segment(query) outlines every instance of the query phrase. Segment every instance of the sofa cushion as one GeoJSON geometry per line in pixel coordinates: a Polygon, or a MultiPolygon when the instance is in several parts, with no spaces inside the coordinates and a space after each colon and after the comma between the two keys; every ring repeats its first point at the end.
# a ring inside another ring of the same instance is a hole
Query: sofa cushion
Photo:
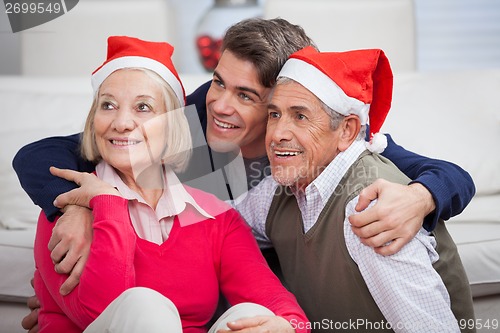
{"type": "Polygon", "coordinates": [[[497,173],[500,168],[500,155],[496,147],[500,141],[500,113],[496,101],[496,97],[500,91],[500,70],[479,70],[475,71],[423,73],[406,73],[395,76],[393,104],[382,131],[390,133],[396,142],[410,150],[426,156],[447,160],[457,164],[470,173],[475,183],[478,195],[486,195],[500,193],[500,178],[497,173]]]}
{"type": "Polygon", "coordinates": [[[12,160],[19,149],[26,144],[45,137],[57,135],[66,135],[80,132],[83,128],[84,122],[92,101],[92,92],[88,79],[59,79],[37,78],[1,77],[0,82],[0,98],[2,105],[3,120],[0,129],[0,140],[5,143],[0,153],[0,225],[6,228],[22,228],[28,225],[35,225],[40,209],[36,207],[22,189],[12,167],[12,160]]]}
{"type": "Polygon", "coordinates": [[[470,282],[472,292],[474,297],[490,295],[500,294],[500,258],[498,255],[500,252],[500,195],[493,195],[489,196],[476,196],[461,214],[451,219],[447,224],[449,231],[456,243],[470,282]]]}
{"type": "Polygon", "coordinates": [[[35,228],[23,230],[8,230],[0,229],[0,269],[2,272],[2,277],[0,280],[0,302],[21,302],[25,303],[27,297],[31,296],[34,292],[29,282],[33,276],[35,267],[34,265],[33,246],[35,228]]]}

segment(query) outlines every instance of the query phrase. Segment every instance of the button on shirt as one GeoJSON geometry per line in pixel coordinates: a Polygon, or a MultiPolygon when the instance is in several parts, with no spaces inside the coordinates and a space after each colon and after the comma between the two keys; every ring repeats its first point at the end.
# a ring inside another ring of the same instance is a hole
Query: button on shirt
{"type": "MultiPolygon", "coordinates": [[[[384,316],[392,325],[396,332],[425,332],[429,331],[442,332],[459,332],[458,324],[451,310],[449,295],[444,284],[432,265],[439,257],[435,249],[436,243],[434,238],[422,228],[416,236],[397,254],[385,257],[376,253],[372,248],[364,245],[352,230],[348,217],[356,213],[355,209],[359,196],[347,203],[344,221],[344,236],[349,254],[357,264],[371,294],[384,316]]],[[[346,151],[339,153],[318,177],[306,187],[305,192],[293,191],[302,215],[304,233],[307,233],[316,222],[321,212],[340,181],[347,171],[365,149],[365,141],[355,141],[346,151]]],[[[278,185],[272,177],[267,177],[256,187],[232,203],[253,229],[254,234],[261,247],[273,246],[264,231],[268,212],[278,185]]],[[[376,204],[376,200],[370,204],[376,204]]]]}
{"type": "Polygon", "coordinates": [[[174,172],[168,168],[164,168],[165,183],[163,192],[159,200],[155,210],[137,193],[129,188],[121,179],[113,167],[102,160],[96,167],[96,173],[98,177],[115,187],[128,202],[129,214],[136,233],[141,238],[157,244],[161,244],[167,240],[173,225],[174,217],[179,214],[185,209],[187,204],[191,205],[201,214],[207,218],[214,218],[200,207],[189,193],[185,189],[178,179],[174,172]]]}

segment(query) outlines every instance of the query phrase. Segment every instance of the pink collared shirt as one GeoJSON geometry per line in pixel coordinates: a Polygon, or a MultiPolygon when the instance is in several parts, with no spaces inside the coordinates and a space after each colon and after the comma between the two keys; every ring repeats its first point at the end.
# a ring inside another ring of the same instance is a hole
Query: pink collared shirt
{"type": "Polygon", "coordinates": [[[162,244],[169,236],[173,223],[174,217],[184,211],[186,204],[190,204],[201,214],[207,218],[214,218],[199,206],[194,199],[185,189],[173,171],[167,167],[164,170],[165,179],[164,190],[156,206],[156,210],[151,207],[139,194],[129,188],[122,180],[112,166],[102,160],[96,167],[96,173],[98,177],[115,187],[128,202],[128,207],[131,220],[137,235],[141,238],[157,244],[162,244]]]}

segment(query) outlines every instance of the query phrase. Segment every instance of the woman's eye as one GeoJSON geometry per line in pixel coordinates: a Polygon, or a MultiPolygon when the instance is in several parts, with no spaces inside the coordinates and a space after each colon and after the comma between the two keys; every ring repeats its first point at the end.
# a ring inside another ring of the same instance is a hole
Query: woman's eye
{"type": "Polygon", "coordinates": [[[101,105],[101,109],[104,110],[110,110],[114,109],[114,107],[112,103],[108,102],[103,102],[101,105]]]}
{"type": "Polygon", "coordinates": [[[140,103],[137,108],[138,108],[138,110],[142,112],[146,112],[151,111],[151,110],[150,106],[144,103],[140,103]]]}

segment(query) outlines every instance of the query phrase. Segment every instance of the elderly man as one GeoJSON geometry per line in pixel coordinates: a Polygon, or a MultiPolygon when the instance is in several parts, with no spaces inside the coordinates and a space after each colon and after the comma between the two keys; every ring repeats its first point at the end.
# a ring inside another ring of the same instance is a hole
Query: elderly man
{"type": "Polygon", "coordinates": [[[366,331],[458,332],[459,328],[457,320],[473,318],[472,300],[467,279],[455,246],[441,220],[432,234],[421,228],[416,236],[395,255],[383,257],[363,244],[353,231],[348,217],[354,214],[360,191],[379,178],[406,185],[410,180],[389,161],[376,153],[383,150],[385,137],[378,133],[390,108],[393,78],[389,63],[382,50],[364,50],[336,53],[321,53],[309,47],[293,54],[281,71],[268,108],[266,147],[271,166],[272,177],[266,178],[236,206],[253,228],[261,245],[273,246],[278,254],[286,284],[295,295],[311,321],[311,329],[366,331]],[[368,121],[373,139],[366,145],[364,131],[368,121]]]}

